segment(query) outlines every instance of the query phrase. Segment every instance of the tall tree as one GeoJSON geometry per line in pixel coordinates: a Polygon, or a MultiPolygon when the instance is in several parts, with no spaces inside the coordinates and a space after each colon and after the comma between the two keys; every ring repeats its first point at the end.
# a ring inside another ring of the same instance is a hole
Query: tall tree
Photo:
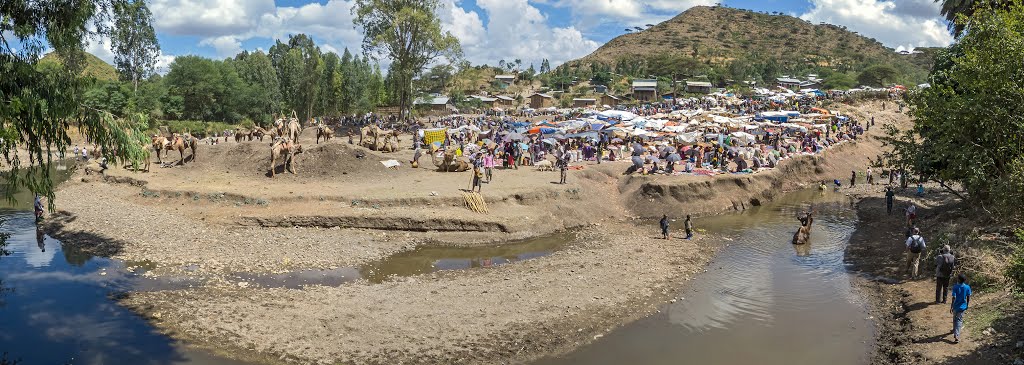
{"type": "Polygon", "coordinates": [[[260,50],[252,53],[244,51],[236,56],[233,63],[240,77],[248,86],[250,92],[243,111],[245,115],[257,123],[262,124],[269,120],[272,113],[280,111],[281,99],[280,86],[277,73],[270,58],[260,50]]]}
{"type": "Polygon", "coordinates": [[[153,73],[160,51],[160,47],[154,30],[152,26],[152,14],[143,0],[125,0],[115,4],[114,10],[117,16],[111,37],[111,45],[115,54],[114,64],[123,80],[131,82],[133,86],[133,93],[138,90],[139,82],[153,73]]]}
{"type": "Polygon", "coordinates": [[[1019,202],[1024,198],[1024,87],[1024,58],[1006,56],[1024,54],[1024,5],[1014,5],[1006,11],[978,13],[959,41],[938,55],[931,77],[931,86],[910,96],[915,125],[913,130],[905,132],[891,130],[892,137],[888,140],[895,150],[886,157],[896,166],[905,165],[927,178],[963,188],[972,201],[988,208],[1002,208],[1005,213],[1016,215],[1024,214],[1019,202]]]}
{"type": "Polygon", "coordinates": [[[413,78],[420,73],[426,65],[442,56],[453,62],[461,56],[461,49],[458,39],[450,33],[442,30],[436,11],[440,5],[440,0],[356,0],[353,10],[356,15],[354,23],[364,30],[363,50],[366,54],[378,57],[382,55],[392,60],[389,72],[396,78],[393,87],[397,88],[400,110],[406,114],[411,106],[413,78]]]}
{"type": "Polygon", "coordinates": [[[53,209],[53,184],[50,175],[50,164],[53,157],[64,154],[71,140],[67,131],[73,121],[78,123],[82,131],[101,147],[107,157],[116,163],[141,161],[143,135],[139,127],[146,124],[143,115],[130,115],[119,118],[107,111],[84,107],[81,103],[83,90],[88,83],[78,77],[84,65],[83,41],[87,37],[112,36],[111,24],[118,20],[114,10],[123,0],[65,0],[58,4],[48,1],[0,1],[0,96],[0,150],[10,171],[6,176],[6,187],[1,194],[10,200],[18,189],[23,188],[48,197],[53,209]],[[35,68],[43,50],[51,47],[63,61],[64,67],[46,70],[35,68]],[[25,166],[19,157],[19,150],[26,150],[30,159],[25,166]],[[8,38],[18,41],[19,49],[13,49],[8,38]]]}
{"type": "Polygon", "coordinates": [[[980,9],[1006,9],[1015,2],[1013,0],[934,0],[941,3],[941,14],[948,20],[948,26],[955,36],[959,38],[963,34],[975,12],[980,9]]]}

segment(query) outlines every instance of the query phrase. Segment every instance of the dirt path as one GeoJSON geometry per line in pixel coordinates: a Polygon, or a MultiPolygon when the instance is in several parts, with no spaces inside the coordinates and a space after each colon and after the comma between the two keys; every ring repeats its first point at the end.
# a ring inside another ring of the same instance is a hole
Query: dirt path
{"type": "Polygon", "coordinates": [[[965,324],[960,344],[953,344],[952,316],[949,312],[949,304],[935,304],[934,254],[944,242],[943,237],[936,237],[938,231],[956,219],[957,212],[950,213],[948,205],[953,204],[954,197],[933,189],[926,197],[915,197],[908,194],[899,194],[892,215],[886,214],[883,187],[858,190],[855,195],[865,197],[857,204],[861,227],[853,234],[847,253],[847,259],[864,278],[859,281],[864,292],[873,303],[879,330],[876,363],[979,364],[1012,363],[1024,350],[1016,347],[1016,341],[1020,341],[1020,330],[996,330],[991,327],[1005,328],[1014,326],[1013,322],[993,323],[1003,310],[1010,310],[1008,293],[979,291],[976,286],[970,308],[965,317],[965,324]],[[919,226],[929,245],[920,265],[919,278],[908,278],[904,256],[905,226],[903,210],[911,201],[919,206],[919,226]]]}

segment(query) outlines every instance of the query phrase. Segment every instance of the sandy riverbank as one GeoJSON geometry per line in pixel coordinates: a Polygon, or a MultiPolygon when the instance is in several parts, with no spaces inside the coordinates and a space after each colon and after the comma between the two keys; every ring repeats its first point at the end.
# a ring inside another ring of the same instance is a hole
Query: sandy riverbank
{"type": "Polygon", "coordinates": [[[558,174],[530,169],[496,171],[495,181],[483,187],[489,213],[476,213],[465,207],[460,189],[469,184],[469,173],[445,173],[422,169],[386,170],[378,161],[391,158],[406,162],[410,150],[387,155],[352,147],[340,141],[309,148],[299,161],[299,174],[266,178],[269,156],[259,142],[203,146],[195,163],[138,174],[114,169],[107,179],[78,177],[57,191],[59,213],[47,220],[52,235],[88,252],[151,265],[150,276],[187,275],[201,279],[202,285],[188,289],[130,294],[121,300],[175,338],[231,356],[278,364],[283,359],[299,363],[467,363],[520,362],[565,351],[657,309],[710,260],[717,245],[712,237],[694,241],[656,239],[657,233],[634,223],[636,217],[703,215],[743,209],[818,180],[847,179],[851,170],[862,171],[881,149],[880,125],[891,120],[905,124],[904,117],[869,104],[850,111],[855,115],[875,115],[878,125],[859,141],[845,143],[823,154],[788,160],[778,169],[753,175],[621,177],[629,162],[583,164],[582,171],[571,171],[568,185],[553,184],[558,174]],[[240,286],[233,273],[268,273],[361,265],[416,248],[434,246],[470,247],[551,234],[568,228],[582,228],[577,239],[552,255],[497,267],[418,275],[375,284],[362,280],[335,287],[317,286],[295,289],[240,286]]]}

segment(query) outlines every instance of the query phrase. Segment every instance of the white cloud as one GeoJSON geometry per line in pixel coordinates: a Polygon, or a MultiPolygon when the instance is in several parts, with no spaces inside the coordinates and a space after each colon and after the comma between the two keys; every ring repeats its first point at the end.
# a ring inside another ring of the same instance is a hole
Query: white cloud
{"type": "Polygon", "coordinates": [[[632,26],[650,24],[656,24],[673,17],[686,10],[698,5],[711,6],[721,0],[554,0],[551,5],[570,9],[576,20],[577,27],[586,29],[606,24],[628,25],[632,26]]]}
{"type": "Polygon", "coordinates": [[[599,47],[599,43],[587,38],[575,27],[551,27],[545,15],[525,0],[477,0],[477,5],[486,13],[489,20],[485,27],[477,12],[465,11],[452,2],[446,4],[446,11],[442,10],[441,17],[446,29],[460,38],[467,59],[476,64],[485,63],[496,65],[499,60],[521,59],[525,68],[531,63],[539,66],[541,60],[546,58],[554,65],[588,54],[599,47]]]}
{"type": "MultiPolygon", "coordinates": [[[[87,52],[92,54],[107,63],[113,65],[115,56],[112,50],[112,44],[109,37],[92,37],[87,40],[84,49],[87,52]]],[[[155,68],[155,72],[162,74],[166,74],[169,70],[169,66],[176,56],[161,53],[157,57],[155,68]]]]}
{"type": "Polygon", "coordinates": [[[152,0],[149,6],[154,16],[154,25],[157,31],[178,35],[193,35],[207,37],[211,37],[240,34],[253,29],[262,14],[273,12],[275,8],[274,0],[152,0]]]}
{"type": "Polygon", "coordinates": [[[823,22],[846,26],[851,30],[875,39],[890,47],[902,47],[906,49],[927,46],[947,46],[954,40],[939,17],[939,6],[930,0],[900,0],[896,1],[880,0],[811,0],[812,8],[800,18],[816,23],[823,22]]]}
{"type": "Polygon", "coordinates": [[[203,39],[199,44],[204,45],[211,46],[216,49],[218,55],[222,58],[232,57],[242,51],[241,43],[236,36],[227,35],[216,37],[203,39]]]}

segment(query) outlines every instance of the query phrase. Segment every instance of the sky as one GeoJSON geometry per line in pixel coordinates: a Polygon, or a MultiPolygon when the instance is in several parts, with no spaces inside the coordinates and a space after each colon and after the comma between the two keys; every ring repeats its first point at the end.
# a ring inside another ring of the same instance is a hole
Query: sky
{"type": "MultiPolygon", "coordinates": [[[[439,0],[443,6],[437,11],[443,27],[460,39],[466,59],[475,64],[497,65],[500,60],[522,59],[524,66],[533,64],[538,68],[542,59],[549,59],[553,66],[587,55],[611,39],[624,33],[624,28],[660,23],[694,6],[721,3],[729,7],[787,14],[816,23],[824,22],[843,26],[898,50],[927,46],[945,46],[953,42],[934,0],[439,0]]],[[[179,55],[199,55],[214,58],[228,58],[243,50],[269,49],[276,39],[285,39],[291,34],[305,33],[312,36],[323,51],[342,52],[346,47],[354,53],[361,52],[361,33],[353,26],[351,10],[354,0],[148,0],[163,53],[157,66],[163,71],[179,55]]],[[[91,41],[87,50],[109,62],[114,58],[107,39],[91,41]]]]}

